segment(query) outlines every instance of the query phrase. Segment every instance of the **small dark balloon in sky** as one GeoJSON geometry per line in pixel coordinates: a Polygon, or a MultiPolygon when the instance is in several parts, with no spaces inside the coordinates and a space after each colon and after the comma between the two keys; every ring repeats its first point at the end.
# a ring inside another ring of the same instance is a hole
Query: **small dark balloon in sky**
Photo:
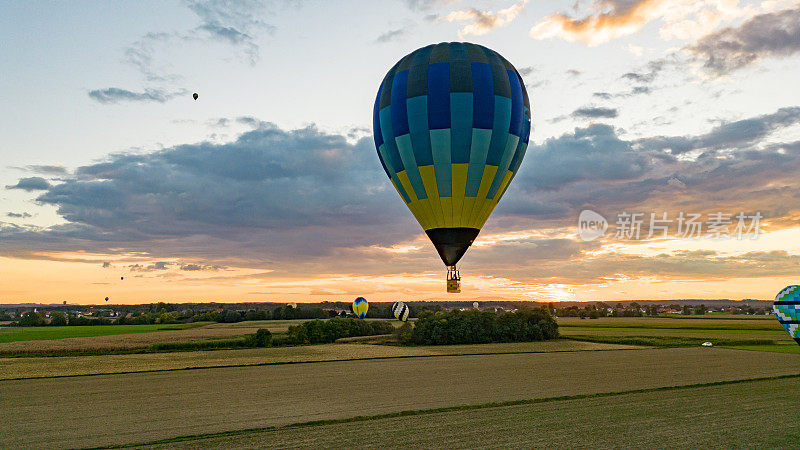
{"type": "Polygon", "coordinates": [[[108,302],[109,301],[109,297],[105,297],[105,301],[108,302]]]}
{"type": "Polygon", "coordinates": [[[196,100],[198,99],[199,95],[196,93],[193,94],[193,99],[196,100]]]}
{"type": "Polygon", "coordinates": [[[124,277],[119,278],[122,280],[124,280],[124,277]]]}

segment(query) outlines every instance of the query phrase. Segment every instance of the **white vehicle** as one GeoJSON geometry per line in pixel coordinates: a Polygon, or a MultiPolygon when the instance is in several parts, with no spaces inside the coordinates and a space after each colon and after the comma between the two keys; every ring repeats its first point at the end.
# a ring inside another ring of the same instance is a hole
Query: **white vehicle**
{"type": "Polygon", "coordinates": [[[714,345],[710,342],[705,342],[701,344],[703,345],[702,346],[706,347],[710,347],[714,345]]]}

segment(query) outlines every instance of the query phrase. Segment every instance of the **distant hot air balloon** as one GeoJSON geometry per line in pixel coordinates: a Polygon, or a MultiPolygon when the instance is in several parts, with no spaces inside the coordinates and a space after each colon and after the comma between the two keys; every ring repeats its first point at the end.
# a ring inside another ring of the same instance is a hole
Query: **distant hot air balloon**
{"type": "Polygon", "coordinates": [[[196,93],[193,94],[193,99],[196,101],[198,99],[199,95],[196,93]]]}
{"type": "Polygon", "coordinates": [[[392,313],[395,318],[403,322],[407,322],[410,311],[407,305],[402,302],[395,302],[392,306],[392,313]]]}
{"type": "Polygon", "coordinates": [[[293,308],[297,308],[297,304],[295,303],[288,303],[288,305],[286,306],[293,308]]]}
{"type": "Polygon", "coordinates": [[[800,345],[800,286],[794,285],[785,288],[778,293],[773,304],[773,311],[779,321],[794,340],[800,345]]]}
{"type": "Polygon", "coordinates": [[[518,171],[528,144],[531,120],[529,100],[522,78],[510,62],[489,48],[469,43],[442,43],[421,48],[405,56],[387,73],[378,91],[373,113],[373,127],[375,143],[382,166],[397,191],[431,240],[448,269],[447,292],[460,292],[460,275],[455,266],[470,246],[518,171]]]}
{"type": "Polygon", "coordinates": [[[474,309],[478,309],[479,307],[479,303],[477,302],[473,302],[473,307],[474,309]]]}
{"type": "Polygon", "coordinates": [[[66,305],[68,303],[65,301],[63,301],[63,305],[66,305]]]}
{"type": "Polygon", "coordinates": [[[123,278],[121,275],[120,280],[124,280],[124,276],[123,278]]]}
{"type": "Polygon", "coordinates": [[[105,301],[108,302],[109,301],[109,297],[105,297],[105,301]]]}
{"type": "Polygon", "coordinates": [[[366,316],[368,309],[368,304],[367,300],[362,297],[358,297],[353,301],[352,305],[352,309],[355,316],[362,319],[366,316]]]}

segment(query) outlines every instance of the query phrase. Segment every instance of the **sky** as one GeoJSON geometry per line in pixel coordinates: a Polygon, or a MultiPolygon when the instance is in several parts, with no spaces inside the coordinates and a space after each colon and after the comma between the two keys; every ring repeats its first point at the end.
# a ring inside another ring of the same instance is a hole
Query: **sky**
{"type": "Polygon", "coordinates": [[[0,303],[32,302],[111,303],[350,300],[359,295],[372,300],[506,300],[577,301],[701,298],[771,298],[800,274],[800,43],[800,1],[743,1],[731,0],[483,0],[275,1],[0,2],[0,239],[0,303]],[[372,107],[380,81],[397,60],[421,46],[446,41],[470,41],[498,51],[519,70],[531,99],[533,129],[527,154],[515,179],[461,264],[462,294],[445,294],[444,268],[433,247],[381,169],[372,137],[372,107]]]}

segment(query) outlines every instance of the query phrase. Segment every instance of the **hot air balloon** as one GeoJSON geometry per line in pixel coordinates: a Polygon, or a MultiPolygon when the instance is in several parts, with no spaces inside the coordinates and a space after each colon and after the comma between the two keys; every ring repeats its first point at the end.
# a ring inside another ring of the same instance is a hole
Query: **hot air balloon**
{"type": "Polygon", "coordinates": [[[469,43],[441,43],[421,48],[405,56],[388,72],[379,88],[373,111],[373,126],[375,143],[382,166],[397,191],[431,240],[447,268],[447,292],[460,292],[460,274],[455,266],[470,246],[518,171],[527,147],[531,125],[529,99],[522,79],[511,63],[489,48],[469,43]]]}
{"type": "Polygon", "coordinates": [[[367,300],[362,297],[359,297],[354,300],[352,304],[352,308],[354,315],[360,319],[362,319],[366,316],[368,309],[368,304],[367,300]]]}
{"type": "Polygon", "coordinates": [[[407,322],[410,311],[407,305],[402,302],[395,302],[392,306],[392,313],[395,318],[403,322],[407,322]]]}
{"type": "Polygon", "coordinates": [[[196,93],[194,93],[193,96],[192,96],[195,101],[198,99],[199,95],[196,93]]]}
{"type": "Polygon", "coordinates": [[[794,285],[785,288],[778,293],[773,304],[773,311],[779,321],[794,340],[800,345],[800,286],[794,285]]]}
{"type": "Polygon", "coordinates": [[[297,308],[297,304],[295,303],[288,303],[287,306],[292,308],[294,308],[292,309],[297,308]]]}
{"type": "Polygon", "coordinates": [[[105,297],[105,301],[108,302],[109,301],[109,297],[105,297]]]}
{"type": "Polygon", "coordinates": [[[124,280],[124,277],[120,277],[120,280],[124,280]]]}
{"type": "Polygon", "coordinates": [[[478,309],[479,307],[479,303],[477,302],[473,302],[473,307],[474,309],[478,309]]]}

